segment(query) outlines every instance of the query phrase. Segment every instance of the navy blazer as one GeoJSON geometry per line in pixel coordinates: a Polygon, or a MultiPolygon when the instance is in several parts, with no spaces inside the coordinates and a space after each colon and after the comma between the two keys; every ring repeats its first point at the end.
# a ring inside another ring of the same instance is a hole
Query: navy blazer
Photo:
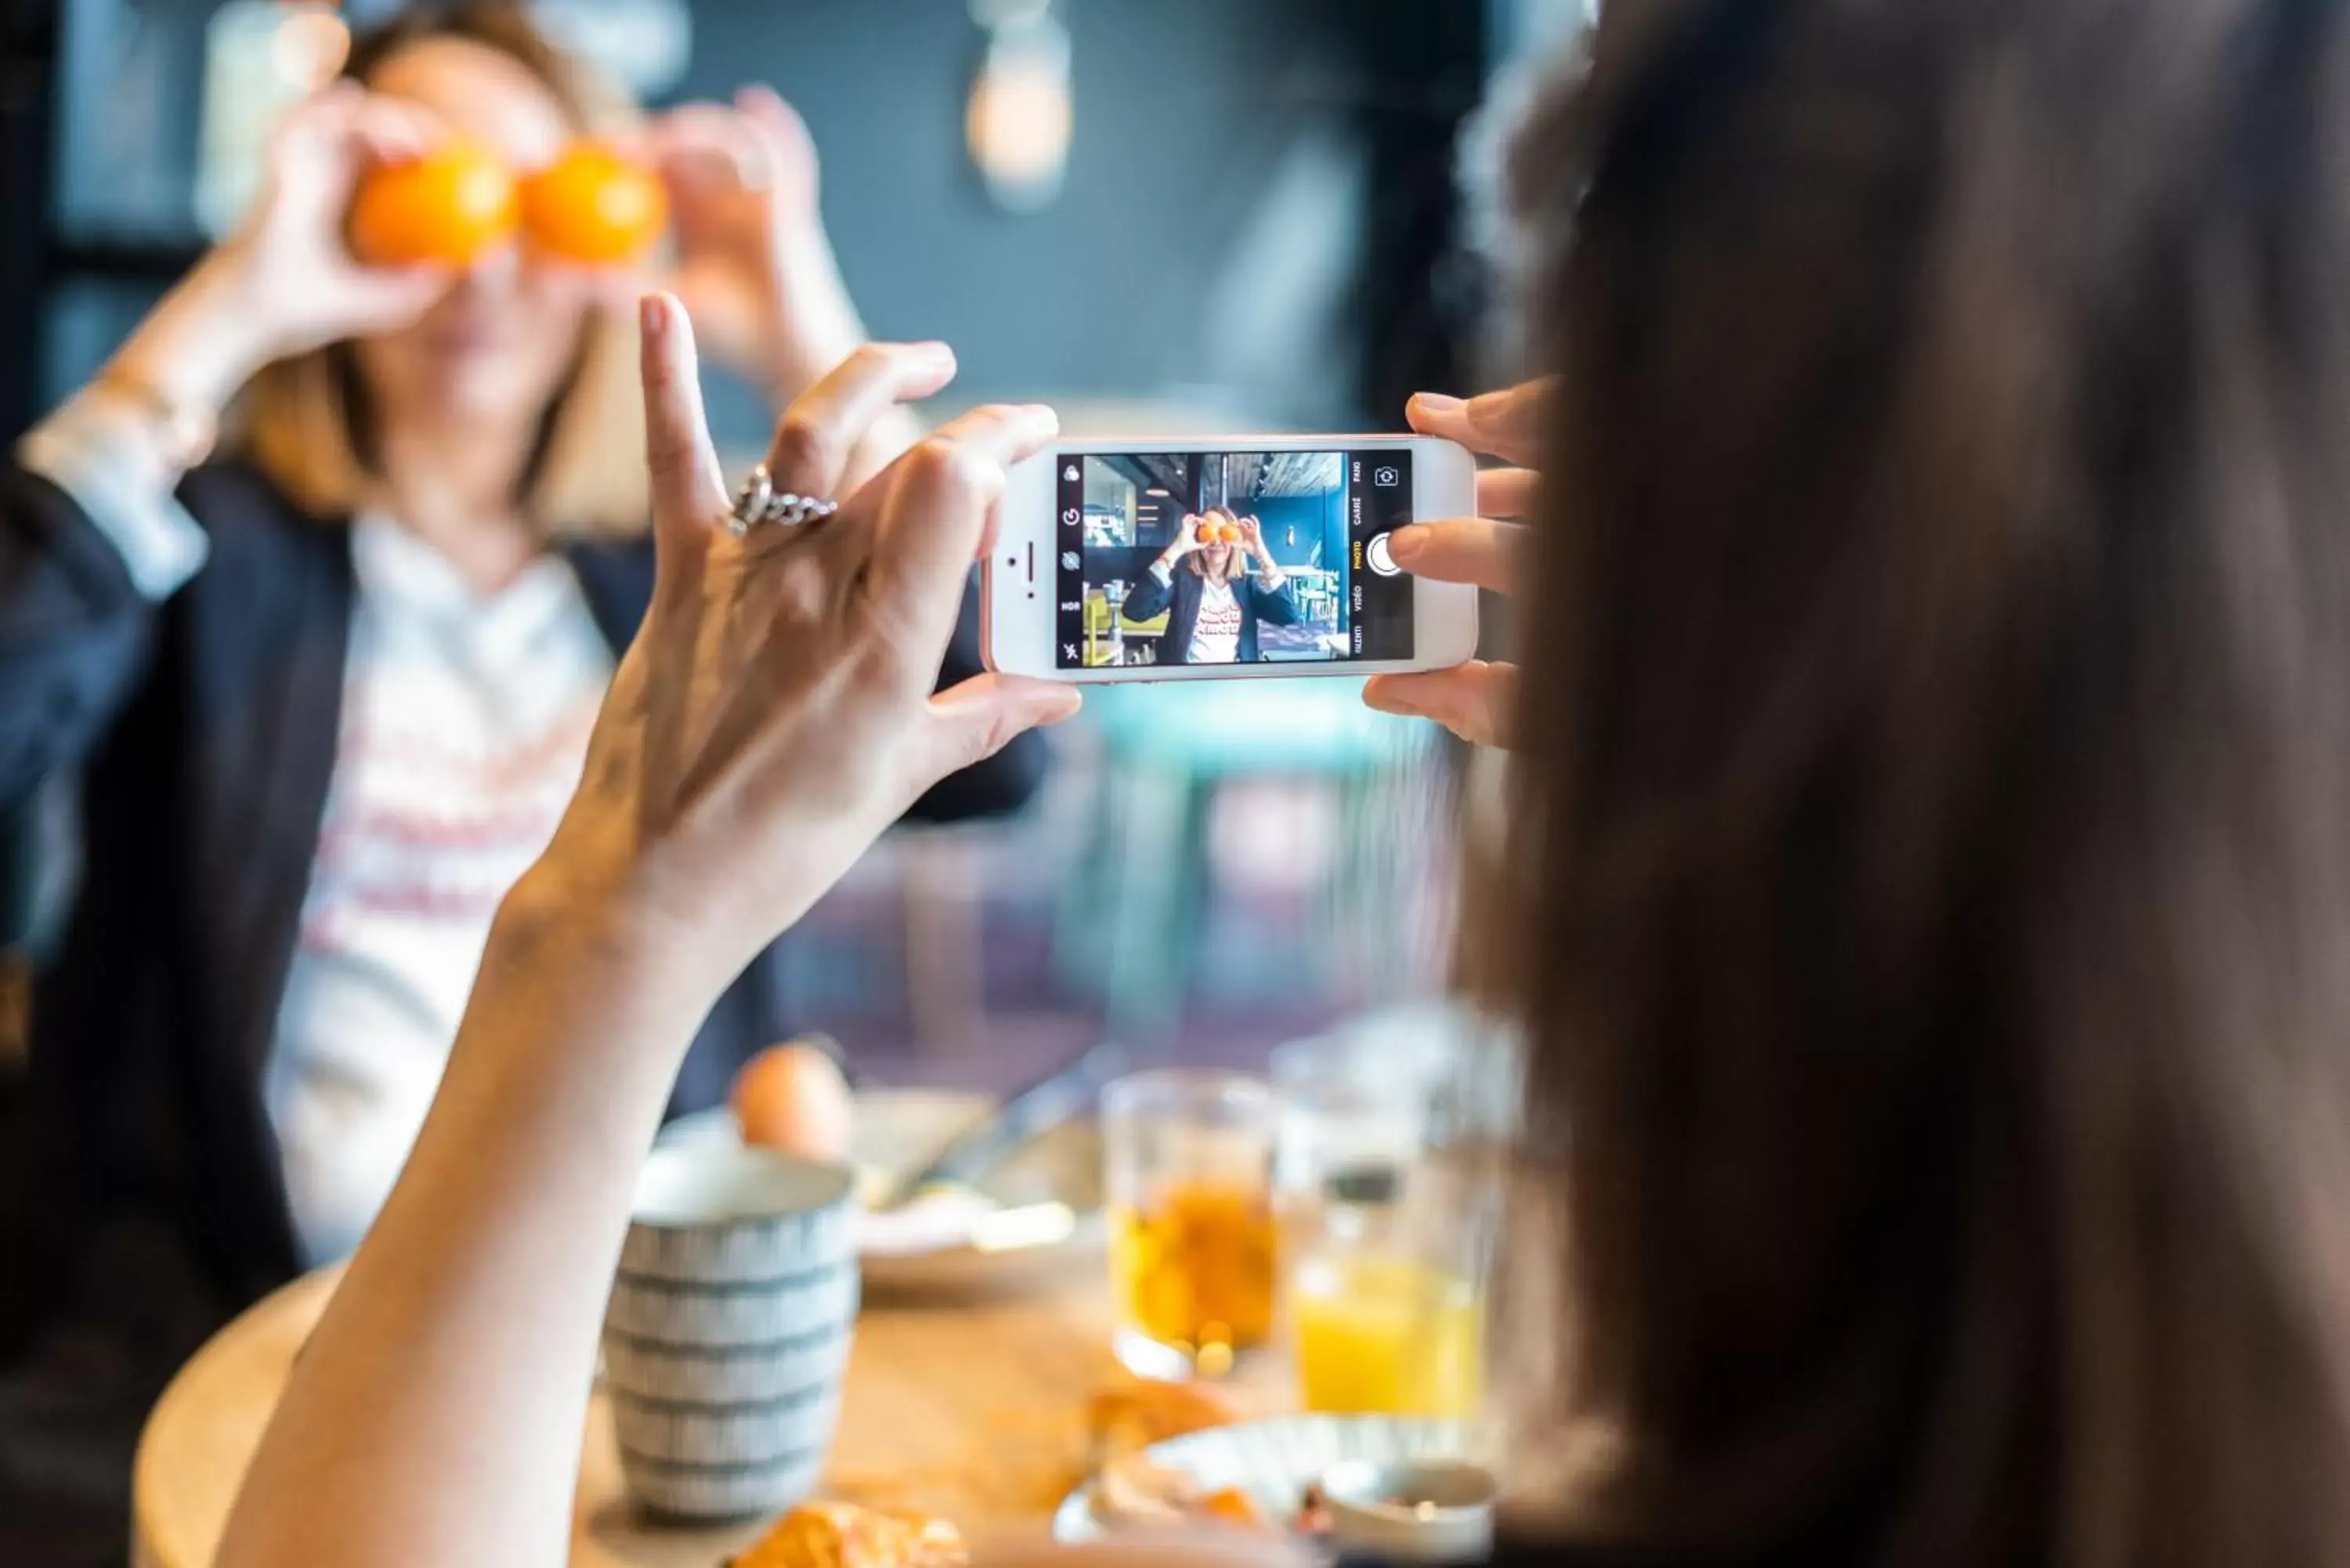
{"type": "MultiPolygon", "coordinates": [[[[1186,663],[1205,585],[1201,575],[1180,565],[1171,570],[1170,582],[1162,586],[1156,572],[1147,569],[1123,605],[1122,613],[1128,621],[1146,621],[1165,609],[1170,614],[1168,628],[1160,642],[1160,663],[1186,663]]],[[[1302,618],[1291,581],[1285,577],[1277,590],[1264,589],[1251,573],[1230,584],[1243,615],[1235,661],[1243,664],[1260,661],[1260,624],[1295,625],[1302,618]]]]}
{"type": "MultiPolygon", "coordinates": [[[[78,888],[54,962],[36,983],[26,1130],[0,1129],[0,1325],[40,1318],[41,1298],[59,1299],[88,1239],[110,1210],[159,1209],[231,1310],[293,1276],[299,1260],[264,1095],[265,1077],[334,763],[355,588],[348,528],[307,517],[251,467],[218,462],[187,475],[180,497],[211,539],[207,566],[161,605],[138,593],[117,550],[67,493],[22,470],[0,473],[0,809],[21,805],[51,776],[78,774],[82,860],[78,888]]],[[[718,1002],[684,1063],[671,1110],[718,1104],[741,1060],[793,1030],[772,948],[718,1002]]],[[[616,652],[632,638],[650,599],[653,565],[649,541],[566,546],[595,619],[616,652]]],[[[1006,812],[1030,797],[1045,764],[1041,740],[1032,736],[935,787],[913,815],[937,820],[1006,812]]],[[[941,675],[942,684],[980,670],[968,608],[941,675]]]]}

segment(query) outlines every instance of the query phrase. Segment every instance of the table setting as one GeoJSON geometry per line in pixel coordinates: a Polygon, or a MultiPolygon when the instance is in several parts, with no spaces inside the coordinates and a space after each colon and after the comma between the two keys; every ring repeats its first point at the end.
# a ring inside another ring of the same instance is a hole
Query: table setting
{"type": "MultiPolygon", "coordinates": [[[[574,1563],[752,1568],[951,1568],[972,1542],[1019,1536],[1100,1541],[1131,1529],[1227,1528],[1414,1561],[1471,1558],[1490,1535],[1496,1487],[1482,1424],[1484,1274],[1493,1225],[1443,1149],[1429,1098],[1441,1053],[1405,1068],[1365,1034],[1287,1046],[1264,1075],[1141,1065],[1106,1047],[1006,1097],[872,1088],[852,1095],[803,1058],[783,1070],[784,1101],[745,1101],[671,1125],[648,1156],[609,1298],[575,1510],[574,1563]]],[[[145,1568],[194,1568],[209,1555],[288,1368],[335,1287],[331,1269],[299,1281],[241,1316],[187,1364],[149,1417],[135,1471],[135,1560],[145,1568]]]]}

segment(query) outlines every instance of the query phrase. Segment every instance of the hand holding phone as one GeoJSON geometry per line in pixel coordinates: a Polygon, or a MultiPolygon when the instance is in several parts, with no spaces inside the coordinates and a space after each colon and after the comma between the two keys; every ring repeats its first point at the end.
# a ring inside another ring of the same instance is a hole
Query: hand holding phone
{"type": "Polygon", "coordinates": [[[1420,435],[1068,442],[1014,470],[997,545],[983,563],[983,650],[990,668],[1080,682],[1325,675],[1445,669],[1469,659],[1477,643],[1475,588],[1410,576],[1391,551],[1389,535],[1418,519],[1467,515],[1475,509],[1475,460],[1453,441],[1420,435]]]}
{"type": "MultiPolygon", "coordinates": [[[[1396,544],[1397,557],[1416,574],[1505,594],[1516,593],[1526,545],[1525,516],[1532,511],[1540,476],[1534,468],[1552,383],[1536,380],[1469,400],[1423,394],[1413,399],[1407,414],[1415,429],[1457,440],[1473,450],[1519,466],[1485,469],[1478,474],[1476,514],[1413,528],[1396,544]]],[[[1474,744],[1507,746],[1509,719],[1515,707],[1518,667],[1511,662],[1472,660],[1445,670],[1376,676],[1365,684],[1367,704],[1383,711],[1432,719],[1474,744]]]]}

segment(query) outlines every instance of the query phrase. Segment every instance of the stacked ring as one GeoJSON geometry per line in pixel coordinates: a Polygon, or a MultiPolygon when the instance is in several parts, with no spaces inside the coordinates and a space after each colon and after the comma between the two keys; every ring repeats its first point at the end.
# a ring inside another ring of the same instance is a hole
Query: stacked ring
{"type": "Polygon", "coordinates": [[[756,526],[770,524],[796,526],[826,519],[838,511],[837,501],[775,490],[770,472],[764,462],[754,465],[747,475],[724,519],[729,531],[739,538],[756,526]]]}

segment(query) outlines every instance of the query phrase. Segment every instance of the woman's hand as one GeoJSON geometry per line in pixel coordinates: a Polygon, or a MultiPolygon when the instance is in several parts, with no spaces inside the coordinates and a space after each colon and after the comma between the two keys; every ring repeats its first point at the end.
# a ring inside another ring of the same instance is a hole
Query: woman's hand
{"type": "Polygon", "coordinates": [[[800,119],[772,89],[756,85],[741,89],[733,104],[687,104],[660,118],[650,131],[650,148],[670,191],[678,250],[677,271],[670,283],[712,354],[737,372],[785,402],[847,356],[864,337],[823,229],[817,203],[818,163],[813,141],[800,119]]]}
{"type": "Polygon", "coordinates": [[[263,360],[306,350],[338,339],[397,329],[419,317],[449,286],[446,273],[432,267],[386,268],[366,265],[353,256],[345,240],[345,223],[359,181],[370,164],[411,160],[425,152],[439,133],[427,113],[397,99],[370,94],[355,83],[336,82],[286,115],[271,137],[260,194],[239,229],[211,259],[234,270],[263,337],[263,360]]]}
{"type": "Polygon", "coordinates": [[[1274,565],[1274,559],[1264,542],[1259,519],[1253,515],[1237,517],[1237,522],[1242,536],[1239,546],[1244,556],[1254,556],[1268,566],[1274,565]]]}
{"type": "Polygon", "coordinates": [[[216,412],[250,374],[267,362],[345,337],[398,329],[421,316],[448,288],[447,273],[432,267],[383,268],[362,265],[345,242],[345,223],[359,181],[372,164],[416,158],[438,134],[428,115],[397,100],[369,94],[355,83],[338,81],[287,112],[268,142],[260,192],[236,233],[208,254],[120,349],[113,364],[187,408],[216,412]]]}
{"type": "MultiPolygon", "coordinates": [[[[761,525],[739,539],[720,525],[729,503],[702,417],[691,331],[676,301],[655,294],[642,302],[644,383],[658,565],[656,593],[644,627],[620,664],[593,738],[579,791],[532,883],[565,907],[601,909],[614,928],[657,944],[679,968],[721,984],[795,919],[931,784],[993,753],[1022,731],[1068,717],[1079,704],[1075,689],[1055,683],[988,674],[933,697],[932,684],[959,614],[971,566],[991,532],[1010,464],[1043,448],[1058,428],[1049,409],[983,407],[941,428],[846,500],[836,515],[807,526],[761,525]]],[[[952,353],[936,345],[864,347],[790,407],[767,459],[777,489],[831,495],[868,427],[902,400],[931,395],[953,376],[952,353]]]]}
{"type": "Polygon", "coordinates": [[[1202,521],[1199,515],[1186,513],[1178,532],[1157,558],[1157,563],[1172,570],[1182,559],[1202,548],[1198,534],[1202,521]]]}
{"type": "MultiPolygon", "coordinates": [[[[216,1554],[224,1568],[565,1561],[603,1303],[623,1244],[634,1184],[681,1058],[723,987],[931,781],[1077,706],[1073,688],[984,676],[936,698],[931,691],[1011,462],[1049,441],[1056,422],[1043,408],[983,408],[920,443],[819,524],[759,526],[739,539],[719,525],[728,503],[702,417],[691,329],[673,298],[652,295],[639,307],[658,567],[653,603],[608,693],[575,798],[546,852],[502,905],[432,1107],[396,1187],[292,1372],[216,1554]]],[[[864,348],[790,408],[769,454],[777,484],[802,493],[837,494],[840,469],[871,421],[952,376],[952,355],[936,346],[864,348]]]]}
{"type": "MultiPolygon", "coordinates": [[[[1531,467],[1539,453],[1543,416],[1551,383],[1531,382],[1467,400],[1423,392],[1408,408],[1408,420],[1417,432],[1452,440],[1481,454],[1496,456],[1519,466],[1482,472],[1477,480],[1478,517],[1413,524],[1392,533],[1389,545],[1395,562],[1414,575],[1507,593],[1516,591],[1526,531],[1513,521],[1530,511],[1540,477],[1531,467]]],[[[1505,745],[1514,707],[1517,669],[1512,664],[1473,660],[1451,670],[1373,676],[1365,685],[1365,701],[1378,711],[1432,719],[1474,744],[1505,745]]]]}

